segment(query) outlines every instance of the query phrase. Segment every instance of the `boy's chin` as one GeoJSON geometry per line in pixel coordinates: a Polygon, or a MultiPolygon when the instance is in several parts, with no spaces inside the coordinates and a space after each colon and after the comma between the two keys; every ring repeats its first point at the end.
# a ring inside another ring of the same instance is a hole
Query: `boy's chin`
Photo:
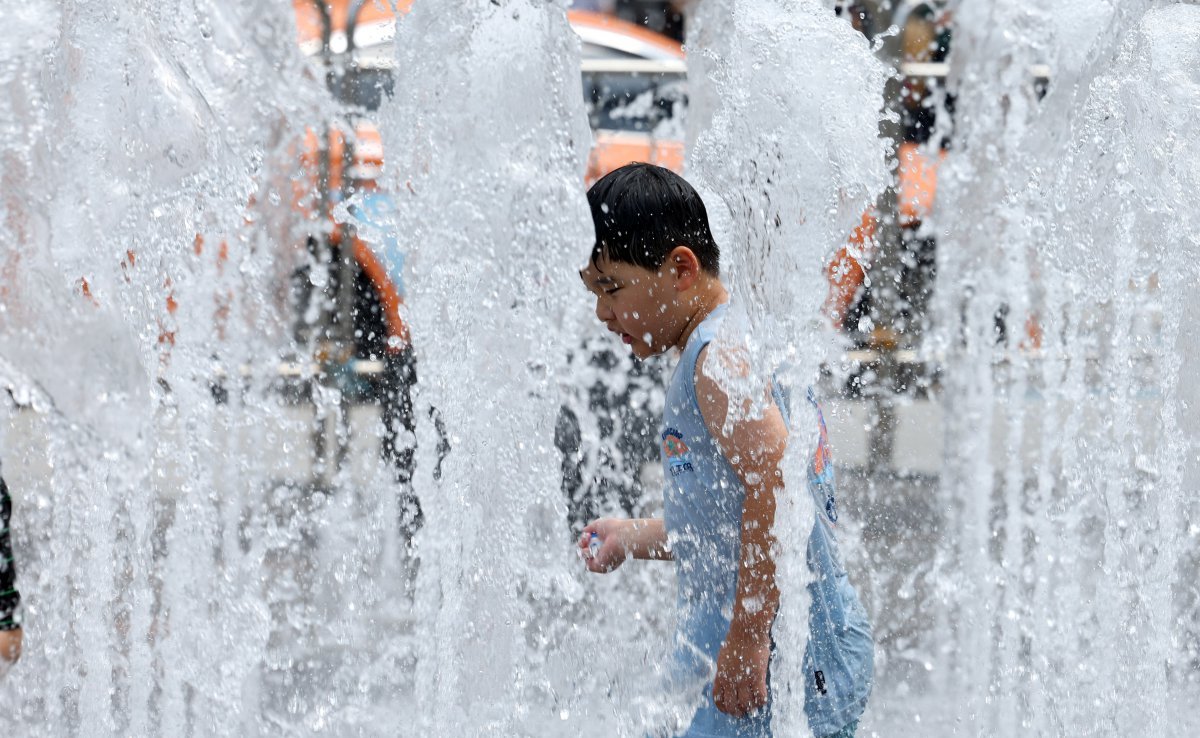
{"type": "Polygon", "coordinates": [[[651,346],[640,342],[630,345],[632,355],[639,360],[646,360],[660,355],[666,351],[656,350],[651,346]]]}

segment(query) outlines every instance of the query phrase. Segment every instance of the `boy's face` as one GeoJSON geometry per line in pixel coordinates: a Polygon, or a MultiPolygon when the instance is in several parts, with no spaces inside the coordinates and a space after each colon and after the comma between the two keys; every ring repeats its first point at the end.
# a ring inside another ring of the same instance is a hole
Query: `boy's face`
{"type": "Polygon", "coordinates": [[[665,263],[656,271],[621,262],[614,262],[602,257],[599,261],[590,263],[579,273],[586,287],[596,298],[595,310],[597,317],[611,331],[619,335],[637,357],[643,359],[663,353],[676,344],[687,322],[679,314],[677,274],[665,263]]]}

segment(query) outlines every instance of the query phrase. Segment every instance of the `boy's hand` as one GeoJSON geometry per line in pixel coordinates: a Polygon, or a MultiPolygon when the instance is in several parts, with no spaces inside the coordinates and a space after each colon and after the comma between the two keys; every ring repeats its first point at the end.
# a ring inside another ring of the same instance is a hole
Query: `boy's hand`
{"type": "Polygon", "coordinates": [[[768,701],[767,675],[770,656],[770,638],[756,638],[741,632],[735,625],[730,631],[719,652],[715,679],[713,685],[713,695],[715,706],[720,710],[735,717],[742,717],[765,706],[768,701]]]}
{"type": "Polygon", "coordinates": [[[626,538],[626,530],[630,521],[621,519],[603,518],[591,523],[584,528],[578,544],[583,558],[589,570],[596,573],[608,573],[619,567],[626,559],[629,553],[626,538]],[[593,555],[591,548],[591,539],[594,532],[597,536],[600,544],[593,555]]]}

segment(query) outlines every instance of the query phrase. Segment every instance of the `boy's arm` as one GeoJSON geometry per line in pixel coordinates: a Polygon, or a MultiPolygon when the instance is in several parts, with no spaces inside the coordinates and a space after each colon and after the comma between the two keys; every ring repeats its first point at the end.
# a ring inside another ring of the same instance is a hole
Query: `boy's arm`
{"type": "Polygon", "coordinates": [[[626,533],[624,540],[627,552],[635,559],[660,560],[668,561],[674,559],[670,549],[663,520],[655,518],[644,518],[623,521],[626,533]]]}
{"type": "Polygon", "coordinates": [[[628,557],[653,560],[669,560],[673,559],[663,521],[655,518],[633,519],[603,518],[591,523],[585,527],[578,544],[588,568],[593,572],[606,573],[618,568],[628,557]],[[594,532],[600,540],[600,548],[591,556],[591,536],[594,532]]]}
{"type": "MultiPolygon", "coordinates": [[[[730,628],[719,655],[713,691],[716,706],[724,712],[741,716],[767,703],[767,668],[770,656],[770,631],[779,602],[772,551],[776,493],[783,488],[780,466],[787,442],[787,429],[779,410],[773,403],[768,403],[760,418],[750,417],[749,408],[732,408],[737,411],[731,422],[725,423],[730,409],[727,395],[704,368],[709,352],[707,347],[698,358],[695,382],[697,397],[705,423],[744,486],[745,496],[742,516],[741,547],[736,598],[730,628]]],[[[747,370],[735,364],[731,368],[740,373],[747,370]]]]}

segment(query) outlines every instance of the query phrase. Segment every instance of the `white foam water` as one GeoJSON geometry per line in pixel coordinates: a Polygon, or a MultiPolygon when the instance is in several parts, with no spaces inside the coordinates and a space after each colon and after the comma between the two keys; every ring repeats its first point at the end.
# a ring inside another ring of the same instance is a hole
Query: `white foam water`
{"type": "Polygon", "coordinates": [[[731,292],[732,308],[717,343],[744,348],[754,371],[748,376],[722,376],[731,393],[731,405],[757,412],[771,376],[792,388],[793,435],[783,464],[787,493],[778,509],[774,536],[781,542],[777,576],[781,600],[773,637],[783,646],[773,664],[773,729],[782,736],[807,733],[802,646],[808,638],[809,580],[804,544],[812,527],[813,505],[807,495],[807,465],[816,444],[817,423],[802,389],[816,383],[818,368],[835,347],[819,318],[825,291],[823,267],[886,184],[886,146],[877,133],[886,73],[862,37],[821,3],[774,0],[719,2],[701,3],[692,16],[687,43],[691,100],[697,101],[690,111],[688,172],[704,190],[722,251],[722,275],[731,292]]]}
{"type": "MultiPolygon", "coordinates": [[[[410,259],[412,320],[423,329],[417,341],[421,402],[435,406],[444,420],[450,449],[434,478],[435,457],[420,452],[416,488],[426,516],[417,541],[420,559],[416,607],[419,642],[416,693],[423,733],[553,734],[566,728],[561,712],[570,713],[570,696],[557,697],[551,672],[583,665],[560,650],[564,630],[554,621],[585,615],[559,481],[560,464],[553,437],[559,401],[554,371],[578,340],[571,305],[585,306],[577,272],[589,249],[590,217],[580,184],[590,136],[579,91],[579,50],[561,2],[421,2],[399,23],[397,88],[410,91],[383,109],[385,146],[397,154],[390,164],[389,185],[399,196],[399,234],[418,245],[410,259]]],[[[433,449],[430,420],[419,419],[418,449],[433,449]]]]}
{"type": "Polygon", "coordinates": [[[1121,3],[1080,12],[1076,6],[964,2],[957,10],[955,68],[961,93],[941,204],[940,314],[947,365],[948,447],[942,494],[952,506],[943,570],[953,612],[938,688],[952,694],[971,733],[1173,733],[1186,713],[1175,702],[1195,672],[1193,657],[1179,647],[1194,637],[1191,610],[1188,475],[1194,480],[1195,434],[1188,432],[1187,384],[1180,372],[1194,350],[1185,286],[1196,282],[1196,209],[1189,201],[1197,153],[1184,122],[1200,112],[1197,7],[1185,4],[1121,3]],[[1039,103],[1030,80],[1029,64],[1053,63],[1049,95],[1039,103]]]}
{"type": "Polygon", "coordinates": [[[26,609],[26,652],[0,693],[0,721],[10,735],[35,729],[56,734],[253,733],[263,725],[253,693],[272,627],[263,580],[265,553],[273,544],[263,516],[251,515],[272,476],[262,452],[278,443],[265,429],[282,410],[264,391],[274,375],[251,372],[245,393],[232,386],[228,403],[215,403],[211,384],[248,366],[270,366],[288,345],[287,325],[275,293],[281,263],[271,235],[243,228],[252,194],[265,201],[273,185],[263,173],[289,157],[283,149],[306,114],[323,106],[326,95],[296,50],[294,24],[287,9],[271,3],[193,3],[186,7],[34,2],[15,10],[0,55],[2,301],[0,317],[6,416],[17,428],[4,446],[5,473],[15,488],[19,571],[26,609]],[[230,256],[218,257],[224,239],[230,256]]]}
{"type": "MultiPolygon", "coordinates": [[[[669,567],[626,567],[617,577],[588,577],[573,556],[553,430],[564,395],[604,381],[615,394],[628,386],[577,359],[594,321],[576,274],[590,250],[591,229],[580,183],[589,135],[579,93],[578,46],[560,0],[422,0],[398,23],[396,95],[378,116],[388,157],[383,181],[398,200],[392,232],[410,246],[406,275],[418,368],[415,488],[424,514],[412,570],[400,554],[398,483],[378,454],[377,419],[358,409],[352,464],[313,485],[311,409],[275,392],[278,360],[310,349],[295,340],[287,284],[298,260],[290,200],[298,131],[335,111],[321,77],[298,53],[290,11],[277,3],[200,0],[180,8],[141,3],[26,2],[7,12],[0,61],[0,447],[18,507],[14,528],[26,614],[26,654],[0,686],[0,732],[81,735],[643,734],[677,728],[690,714],[655,691],[673,603],[669,567]]],[[[1200,150],[1190,133],[1200,105],[1200,9],[1194,3],[965,1],[955,4],[957,115],[937,213],[939,279],[931,359],[942,360],[948,440],[938,502],[948,519],[938,538],[936,585],[917,636],[930,680],[898,685],[885,665],[865,724],[882,736],[909,731],[916,709],[928,734],[1160,734],[1191,729],[1199,643],[1193,489],[1200,480],[1196,375],[1200,150]],[[1050,93],[1039,103],[1027,68],[1051,65],[1050,93]]],[[[688,174],[705,192],[737,307],[722,340],[747,343],[756,367],[782,367],[794,387],[809,384],[836,347],[816,318],[825,290],[821,267],[885,183],[887,152],[877,133],[885,75],[865,42],[818,0],[705,0],[690,9],[688,174]]],[[[782,553],[780,639],[806,639],[806,567],[797,547],[782,553]]],[[[800,686],[779,700],[777,734],[805,734],[800,686]]],[[[804,541],[813,511],[803,504],[780,508],[778,538],[804,541]]],[[[794,443],[785,478],[802,480],[808,449],[794,443]]],[[[339,406],[337,388],[313,392],[319,413],[339,406]]],[[[580,419],[588,443],[600,447],[601,417],[580,419]]],[[[779,683],[802,684],[796,661],[780,661],[779,683]]]]}

